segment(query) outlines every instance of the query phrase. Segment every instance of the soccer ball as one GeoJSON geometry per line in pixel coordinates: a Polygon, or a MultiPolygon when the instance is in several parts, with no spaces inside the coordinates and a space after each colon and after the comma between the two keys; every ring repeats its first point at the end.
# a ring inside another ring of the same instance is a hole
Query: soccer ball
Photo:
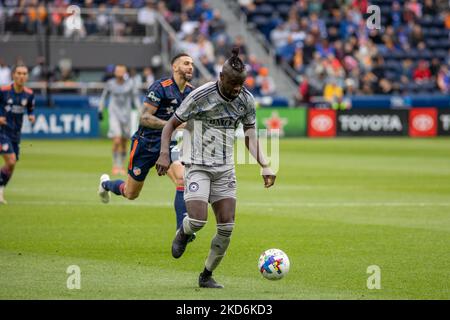
{"type": "Polygon", "coordinates": [[[290,262],[288,257],[282,250],[278,249],[269,249],[262,253],[259,259],[258,266],[260,272],[264,278],[271,280],[278,280],[284,277],[289,271],[290,266],[290,262]]]}

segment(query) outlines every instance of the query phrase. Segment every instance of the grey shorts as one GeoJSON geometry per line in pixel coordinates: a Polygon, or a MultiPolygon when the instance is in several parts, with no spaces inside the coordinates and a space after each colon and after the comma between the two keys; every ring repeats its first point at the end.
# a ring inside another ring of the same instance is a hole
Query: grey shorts
{"type": "Polygon", "coordinates": [[[236,198],[236,178],[234,165],[227,165],[216,167],[197,165],[185,165],[185,184],[184,199],[185,201],[194,200],[198,200],[211,203],[227,198],[236,198]]]}
{"type": "Polygon", "coordinates": [[[111,138],[117,137],[121,137],[129,139],[131,136],[130,121],[126,122],[120,121],[117,116],[111,115],[110,114],[109,121],[109,126],[108,137],[111,138]]]}

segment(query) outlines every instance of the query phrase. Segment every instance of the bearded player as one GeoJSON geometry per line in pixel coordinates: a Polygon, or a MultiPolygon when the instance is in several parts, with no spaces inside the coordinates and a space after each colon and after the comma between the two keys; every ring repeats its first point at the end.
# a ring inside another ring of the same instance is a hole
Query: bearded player
{"type": "MultiPolygon", "coordinates": [[[[106,203],[110,202],[110,191],[117,195],[133,200],[138,197],[143,187],[148,172],[155,164],[160,152],[161,136],[162,129],[169,119],[178,108],[183,100],[190,94],[193,88],[189,83],[193,75],[193,60],[187,53],[182,53],[175,56],[172,60],[172,77],[155,81],[148,89],[140,119],[138,131],[134,134],[131,140],[131,150],[129,160],[127,180],[111,180],[107,174],[101,175],[98,193],[102,202],[106,203]]],[[[171,147],[172,152],[171,156],[172,166],[168,174],[176,186],[176,191],[174,203],[178,230],[184,217],[187,213],[183,197],[184,189],[184,167],[177,158],[176,142],[172,140],[171,147]]]]}

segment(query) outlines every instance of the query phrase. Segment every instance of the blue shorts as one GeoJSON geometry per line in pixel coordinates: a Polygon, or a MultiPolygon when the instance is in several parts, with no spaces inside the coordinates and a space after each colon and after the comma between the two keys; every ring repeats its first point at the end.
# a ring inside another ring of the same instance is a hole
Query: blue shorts
{"type": "MultiPolygon", "coordinates": [[[[128,170],[128,174],[136,181],[144,181],[147,175],[150,170],[156,163],[160,155],[161,139],[160,137],[145,138],[135,134],[131,140],[131,147],[128,170]]],[[[170,152],[176,146],[176,142],[171,142],[170,147],[170,152]]],[[[171,156],[171,161],[175,160],[171,156]]]]}
{"type": "Polygon", "coordinates": [[[16,157],[16,160],[19,160],[20,147],[18,142],[10,141],[12,140],[8,137],[4,135],[0,135],[0,154],[10,154],[15,153],[16,157]]]}

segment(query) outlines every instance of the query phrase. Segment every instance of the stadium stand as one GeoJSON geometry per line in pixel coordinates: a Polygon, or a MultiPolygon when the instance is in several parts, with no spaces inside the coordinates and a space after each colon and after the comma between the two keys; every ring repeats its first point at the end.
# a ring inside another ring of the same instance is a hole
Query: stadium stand
{"type": "MultiPolygon", "coordinates": [[[[262,61],[250,51],[242,37],[230,38],[221,12],[204,0],[106,0],[59,0],[46,2],[37,0],[1,0],[0,5],[0,38],[5,50],[0,55],[7,64],[0,64],[0,82],[8,75],[7,68],[21,59],[32,68],[31,76],[32,86],[42,93],[49,89],[56,92],[79,93],[99,92],[112,63],[104,61],[105,52],[109,52],[108,56],[125,59],[129,66],[135,68],[144,89],[150,81],[166,72],[168,58],[163,62],[160,57],[169,56],[175,47],[174,42],[180,43],[178,49],[190,52],[203,67],[201,81],[209,80],[217,77],[221,65],[233,46],[241,47],[241,57],[247,63],[249,72],[247,86],[257,97],[275,97],[273,105],[285,105],[276,96],[277,90],[276,83],[262,61]],[[46,21],[50,21],[48,32],[56,53],[63,52],[66,47],[66,58],[53,55],[50,68],[47,73],[43,53],[35,47],[46,31],[46,21]],[[172,31],[174,39],[164,39],[160,16],[172,31]],[[79,7],[79,14],[72,14],[74,5],[79,7]],[[48,75],[51,86],[45,84],[48,75]],[[131,54],[122,54],[125,48],[131,54]],[[87,50],[97,50],[91,54],[87,50]],[[88,53],[91,59],[84,58],[88,53]],[[23,54],[16,54],[21,49],[23,54]]],[[[450,8],[447,0],[375,0],[371,1],[361,0],[226,0],[240,8],[249,28],[264,35],[279,64],[298,84],[297,105],[313,104],[317,101],[328,104],[362,95],[447,95],[450,91],[450,8]],[[368,29],[366,23],[369,16],[366,12],[369,5],[378,5],[381,13],[381,29],[368,29]]]]}
{"type": "Polygon", "coordinates": [[[341,91],[348,96],[382,94],[427,94],[431,95],[448,94],[450,90],[450,15],[449,2],[442,0],[410,1],[374,0],[330,0],[324,1],[294,0],[238,0],[242,13],[246,15],[248,24],[263,33],[268,42],[275,48],[278,62],[290,72],[299,84],[298,101],[304,103],[310,102],[311,97],[325,95],[327,85],[336,84],[340,90],[333,97],[338,99],[341,91]],[[366,23],[369,16],[366,12],[369,5],[376,5],[380,8],[381,29],[367,29],[366,23]]]}
{"type": "MultiPolygon", "coordinates": [[[[48,30],[53,46],[57,46],[59,41],[72,41],[72,44],[65,42],[61,47],[68,47],[75,42],[77,48],[70,48],[68,55],[75,50],[80,50],[85,46],[92,47],[95,42],[107,42],[109,47],[88,55],[102,58],[108,49],[113,56],[116,50],[110,47],[116,45],[117,49],[125,45],[157,44],[152,48],[163,46],[158,17],[163,17],[173,30],[180,45],[178,51],[188,51],[209,73],[207,79],[203,76],[202,81],[209,80],[217,77],[222,63],[230,53],[232,46],[239,46],[241,50],[241,58],[248,63],[250,76],[255,83],[251,90],[256,96],[272,95],[276,88],[274,83],[263,64],[255,56],[249,55],[242,37],[232,38],[226,32],[227,28],[218,10],[213,10],[207,1],[191,0],[175,0],[163,1],[149,0],[99,1],[95,0],[75,1],[56,0],[50,1],[47,8],[44,1],[2,0],[0,7],[0,36],[5,46],[12,38],[41,41],[35,37],[44,33],[47,19],[50,25],[48,30]],[[72,15],[74,4],[80,8],[72,15]]],[[[86,62],[79,62],[76,56],[57,61],[53,60],[49,76],[52,91],[68,91],[75,87],[80,93],[99,91],[110,67],[102,61],[98,62],[88,58],[86,62]]],[[[42,82],[46,80],[43,63],[46,59],[41,55],[27,56],[24,62],[33,70],[31,79],[33,88],[42,91],[46,88],[42,82]],[[36,60],[35,66],[30,64],[36,60]]],[[[149,73],[155,73],[157,77],[167,72],[167,67],[147,58],[134,66],[138,73],[137,77],[143,79],[149,68],[154,68],[149,73]]],[[[11,65],[24,57],[16,52],[13,62],[11,56],[4,57],[11,65]]],[[[144,88],[151,84],[147,81],[141,81],[144,88]]],[[[130,63],[136,63],[136,59],[127,57],[130,63]]],[[[86,57],[86,51],[80,52],[78,56],[86,57]]],[[[153,53],[150,48],[145,52],[153,53]]],[[[174,43],[168,43],[169,48],[174,43]]],[[[58,52],[64,50],[59,47],[58,52]]]]}

